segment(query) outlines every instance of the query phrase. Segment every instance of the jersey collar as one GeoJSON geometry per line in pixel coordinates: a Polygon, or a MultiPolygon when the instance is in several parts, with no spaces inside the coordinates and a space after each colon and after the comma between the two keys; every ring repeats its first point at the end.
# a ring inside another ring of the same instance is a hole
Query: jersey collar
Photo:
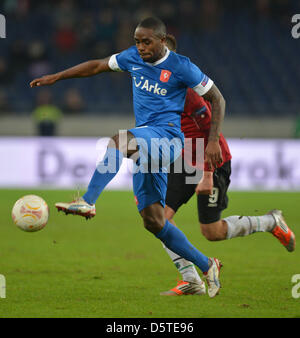
{"type": "Polygon", "coordinates": [[[144,62],[149,65],[154,66],[158,65],[165,61],[168,57],[170,53],[170,51],[166,46],[165,48],[166,52],[164,56],[160,59],[154,62],[155,63],[144,62]]]}

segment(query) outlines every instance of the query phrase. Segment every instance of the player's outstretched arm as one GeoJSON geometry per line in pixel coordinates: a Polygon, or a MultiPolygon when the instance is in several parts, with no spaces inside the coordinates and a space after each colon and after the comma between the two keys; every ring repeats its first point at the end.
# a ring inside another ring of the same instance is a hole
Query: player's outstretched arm
{"type": "Polygon", "coordinates": [[[225,113],[225,109],[226,103],[224,98],[219,90],[214,83],[211,89],[207,93],[203,95],[204,99],[211,102],[212,108],[212,114],[210,131],[209,135],[208,142],[205,152],[206,161],[211,169],[215,167],[222,162],[222,152],[219,143],[219,137],[221,132],[221,128],[225,113]]]}
{"type": "Polygon", "coordinates": [[[30,82],[30,87],[43,86],[47,85],[51,85],[58,81],[66,79],[85,77],[93,76],[103,72],[107,72],[112,71],[108,64],[110,58],[88,61],[54,74],[46,75],[40,78],[35,79],[30,82]]]}

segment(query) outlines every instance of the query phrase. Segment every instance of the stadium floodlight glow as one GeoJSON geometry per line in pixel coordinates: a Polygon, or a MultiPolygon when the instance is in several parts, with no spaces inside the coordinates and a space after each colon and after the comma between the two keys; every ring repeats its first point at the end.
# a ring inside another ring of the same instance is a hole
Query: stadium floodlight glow
{"type": "Polygon", "coordinates": [[[6,19],[4,15],[0,14],[0,38],[6,38],[6,19]]]}

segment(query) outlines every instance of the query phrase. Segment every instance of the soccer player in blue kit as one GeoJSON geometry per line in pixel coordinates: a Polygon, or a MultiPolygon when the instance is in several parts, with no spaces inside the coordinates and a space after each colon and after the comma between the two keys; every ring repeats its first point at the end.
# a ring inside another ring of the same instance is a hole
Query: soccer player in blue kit
{"type": "Polygon", "coordinates": [[[212,104],[212,117],[210,133],[207,146],[205,150],[205,156],[209,166],[213,167],[222,162],[222,154],[219,144],[219,135],[225,111],[225,100],[215,84],[193,63],[188,58],[170,51],[165,45],[166,33],[166,28],[163,22],[157,18],[146,18],[139,23],[134,34],[135,45],[121,52],[104,59],[88,61],[58,73],[44,76],[34,80],[30,83],[31,87],[50,85],[60,80],[81,77],[93,76],[103,72],[116,71],[129,71],[132,78],[133,99],[136,127],[127,131],[125,137],[120,134],[113,136],[108,145],[106,153],[94,172],[86,193],[81,197],[69,203],[56,203],[56,209],[90,218],[96,215],[95,203],[105,186],[114,178],[120,167],[124,156],[129,157],[136,156],[136,170],[133,175],[133,188],[138,209],[143,220],[145,228],[152,233],[174,252],[195,264],[203,273],[207,281],[209,297],[213,297],[219,293],[220,285],[219,277],[221,264],[217,258],[209,258],[194,247],[188,240],[182,231],[165,219],[164,213],[165,199],[167,187],[167,166],[181,154],[183,139],[180,114],[183,110],[187,87],[192,88],[212,104]],[[151,146],[156,143],[161,141],[165,144],[172,144],[172,147],[160,147],[156,153],[151,146]],[[157,163],[158,170],[147,171],[150,163],[157,163]]]}

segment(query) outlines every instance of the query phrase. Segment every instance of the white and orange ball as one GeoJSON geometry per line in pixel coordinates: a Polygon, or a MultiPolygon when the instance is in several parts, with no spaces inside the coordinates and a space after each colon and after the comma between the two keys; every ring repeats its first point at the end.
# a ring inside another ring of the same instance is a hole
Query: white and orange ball
{"type": "Polygon", "coordinates": [[[40,230],[44,228],[48,221],[49,213],[49,209],[47,204],[41,197],[34,195],[26,195],[17,200],[12,209],[12,218],[15,224],[21,229],[28,232],[34,232],[40,230]]]}

